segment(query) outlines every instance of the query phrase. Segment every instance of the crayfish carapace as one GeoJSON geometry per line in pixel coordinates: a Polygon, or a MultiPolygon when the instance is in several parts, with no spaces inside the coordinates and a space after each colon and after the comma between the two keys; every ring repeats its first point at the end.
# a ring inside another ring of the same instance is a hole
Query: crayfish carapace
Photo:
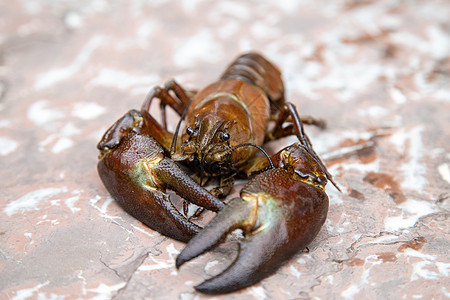
{"type": "Polygon", "coordinates": [[[157,87],[150,92],[140,111],[130,110],[107,131],[97,146],[100,151],[99,174],[108,191],[127,212],[153,229],[169,237],[188,243],[177,259],[177,267],[215,246],[232,230],[239,228],[244,232],[239,258],[224,272],[195,288],[205,293],[226,293],[254,284],[271,273],[306,245],[316,236],[325,220],[328,209],[328,198],[324,190],[327,179],[334,183],[331,176],[313,149],[308,137],[304,132],[302,122],[323,127],[324,123],[311,117],[300,119],[293,105],[285,102],[284,89],[279,70],[259,54],[249,53],[237,58],[227,69],[218,81],[195,93],[184,89],[172,79],[163,88],[157,87]],[[166,189],[171,189],[185,200],[218,213],[203,230],[175,208],[170,199],[166,189]],[[299,142],[285,148],[270,158],[261,147],[264,142],[277,139],[289,135],[297,135],[299,142]],[[235,176],[243,176],[251,179],[240,192],[240,198],[233,198],[227,206],[217,198],[228,195],[233,185],[235,176]],[[166,111],[167,104],[179,115],[180,120],[174,133],[167,130],[166,111]],[[158,123],[149,112],[154,99],[160,99],[162,125],[158,123]],[[218,179],[218,186],[207,192],[203,187],[210,178],[218,179]],[[187,166],[193,172],[189,177],[179,165],[187,166]],[[181,136],[179,132],[182,121],[185,127],[181,136]],[[259,148],[265,155],[255,155],[259,148]],[[273,120],[273,125],[269,130],[269,124],[273,120]]]}

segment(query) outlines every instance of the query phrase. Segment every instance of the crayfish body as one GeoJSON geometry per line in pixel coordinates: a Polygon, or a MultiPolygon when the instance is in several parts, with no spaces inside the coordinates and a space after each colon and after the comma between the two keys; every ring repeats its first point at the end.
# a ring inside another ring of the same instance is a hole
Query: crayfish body
{"type": "Polygon", "coordinates": [[[284,87],[279,70],[262,56],[254,53],[248,53],[239,57],[227,68],[218,81],[214,82],[198,92],[193,98],[186,111],[185,129],[181,137],[180,151],[173,151],[172,158],[177,161],[189,164],[195,169],[202,185],[210,178],[219,178],[219,186],[210,192],[221,198],[229,193],[234,182],[233,178],[236,173],[247,176],[254,172],[258,163],[250,160],[254,158],[257,149],[253,147],[238,147],[244,144],[250,144],[259,146],[263,144],[270,119],[284,106],[284,87]]]}
{"type": "Polygon", "coordinates": [[[326,168],[313,149],[308,137],[304,132],[303,123],[324,127],[324,122],[308,117],[301,119],[294,106],[285,102],[283,84],[279,70],[259,54],[249,53],[237,58],[226,70],[217,82],[211,84],[197,93],[185,90],[172,79],[163,88],[157,87],[151,90],[140,111],[131,110],[108,129],[97,146],[100,151],[98,173],[105,186],[114,199],[130,214],[153,229],[171,238],[189,243],[176,259],[177,268],[189,260],[211,249],[235,229],[241,229],[244,235],[239,256],[232,265],[223,272],[196,287],[201,292],[210,294],[227,293],[252,285],[272,273],[301,249],[307,246],[318,233],[326,218],[328,207],[328,198],[324,190],[327,180],[336,186],[326,168]],[[194,223],[176,208],[170,200],[168,189],[173,191],[186,201],[218,213],[204,229],[194,223]],[[270,158],[261,147],[264,142],[278,139],[290,135],[296,135],[299,142],[283,149],[270,158]],[[226,205],[218,198],[227,196],[232,188],[235,176],[251,178],[241,191],[239,198],[234,198],[226,205]],[[167,104],[181,117],[174,133],[167,130],[166,109],[167,104]],[[149,112],[153,99],[160,99],[161,123],[157,122],[149,112]],[[204,187],[210,178],[218,179],[218,185],[208,192],[204,187]],[[184,133],[178,134],[184,121],[184,133]],[[264,155],[255,155],[258,148],[264,155]],[[185,172],[186,167],[190,169],[191,176],[185,172]]]}

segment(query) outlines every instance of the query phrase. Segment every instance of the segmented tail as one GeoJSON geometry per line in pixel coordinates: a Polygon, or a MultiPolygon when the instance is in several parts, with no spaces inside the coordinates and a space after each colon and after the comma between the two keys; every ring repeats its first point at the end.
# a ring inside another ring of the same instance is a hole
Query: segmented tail
{"type": "Polygon", "coordinates": [[[280,106],[284,101],[284,86],[282,80],[280,70],[258,53],[251,52],[240,56],[227,68],[221,77],[221,79],[234,78],[246,81],[261,88],[266,94],[271,102],[271,107],[282,107],[280,106]]]}

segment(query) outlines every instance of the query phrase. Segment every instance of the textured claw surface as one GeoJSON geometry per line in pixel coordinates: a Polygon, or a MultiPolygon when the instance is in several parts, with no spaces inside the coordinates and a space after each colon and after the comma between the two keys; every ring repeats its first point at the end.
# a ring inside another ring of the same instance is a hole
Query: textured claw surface
{"type": "Polygon", "coordinates": [[[227,233],[236,228],[242,228],[246,237],[242,240],[238,257],[225,271],[195,287],[199,292],[211,294],[229,293],[249,286],[261,280],[271,274],[300,250],[307,246],[318,233],[326,218],[328,207],[328,198],[323,190],[300,180],[284,169],[279,168],[269,170],[254,177],[241,191],[241,198],[234,199],[197,235],[189,242],[177,259],[178,266],[210,249],[218,243],[227,233]]]}
{"type": "MultiPolygon", "coordinates": [[[[171,203],[167,194],[159,190],[149,182],[153,180],[148,172],[140,172],[144,167],[142,161],[146,156],[136,157],[134,154],[142,151],[144,147],[150,141],[147,136],[139,135],[135,135],[129,140],[124,140],[122,144],[116,149],[108,154],[99,161],[98,166],[98,171],[105,186],[110,193],[119,204],[130,214],[153,229],[163,234],[182,241],[187,241],[201,229],[196,225],[190,222],[183,216],[178,211],[171,203]],[[117,159],[123,160],[120,169],[117,168],[117,159]]],[[[158,155],[154,155],[153,159],[156,160],[158,155]]]]}

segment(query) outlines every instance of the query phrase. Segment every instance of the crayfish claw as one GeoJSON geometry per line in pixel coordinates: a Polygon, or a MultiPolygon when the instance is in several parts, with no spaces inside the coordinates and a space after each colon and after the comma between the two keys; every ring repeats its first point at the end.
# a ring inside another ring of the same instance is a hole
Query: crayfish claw
{"type": "Polygon", "coordinates": [[[176,267],[180,266],[184,263],[211,249],[222,241],[228,233],[238,228],[242,229],[245,237],[239,244],[239,252],[237,258],[226,270],[196,286],[195,289],[206,294],[220,294],[232,292],[249,286],[261,280],[277,269],[285,259],[284,246],[288,240],[288,230],[282,210],[278,209],[277,205],[269,195],[263,193],[259,194],[249,194],[242,192],[240,198],[234,198],[230,202],[207,226],[188,242],[186,246],[176,259],[176,267]]]}
{"type": "Polygon", "coordinates": [[[190,221],[176,209],[170,199],[167,189],[172,190],[186,200],[194,203],[213,211],[218,211],[224,206],[223,202],[212,195],[205,189],[201,187],[191,178],[170,158],[166,156],[166,150],[158,141],[148,134],[151,130],[151,116],[132,110],[119,120],[107,131],[98,145],[100,152],[100,159],[98,163],[98,173],[106,188],[116,201],[130,214],[153,229],[167,236],[187,243],[201,228],[190,221]]]}
{"type": "MultiPolygon", "coordinates": [[[[177,258],[176,263],[178,267],[185,262],[209,250],[219,243],[228,233],[237,228],[243,229],[245,237],[239,244],[239,252],[237,257],[231,265],[221,273],[196,286],[195,289],[206,294],[218,294],[229,293],[249,286],[263,279],[278,268],[285,258],[283,245],[287,243],[288,239],[286,224],[282,212],[271,208],[272,204],[264,200],[260,201],[254,197],[253,201],[244,200],[252,196],[243,194],[244,199],[235,198],[201,231],[191,240],[177,258]]],[[[258,198],[265,197],[259,194],[258,198]]]]}
{"type": "Polygon", "coordinates": [[[244,237],[241,241],[238,255],[234,262],[220,274],[207,280],[194,288],[199,291],[206,294],[216,294],[229,293],[253,285],[273,273],[288,260],[311,242],[318,233],[322,225],[325,221],[328,209],[328,198],[323,189],[303,181],[290,169],[278,168],[268,170],[255,176],[241,191],[240,198],[233,199],[223,210],[218,213],[208,225],[189,241],[186,247],[180,254],[176,262],[178,267],[185,262],[216,246],[231,230],[238,228],[243,230],[244,237]]]}

